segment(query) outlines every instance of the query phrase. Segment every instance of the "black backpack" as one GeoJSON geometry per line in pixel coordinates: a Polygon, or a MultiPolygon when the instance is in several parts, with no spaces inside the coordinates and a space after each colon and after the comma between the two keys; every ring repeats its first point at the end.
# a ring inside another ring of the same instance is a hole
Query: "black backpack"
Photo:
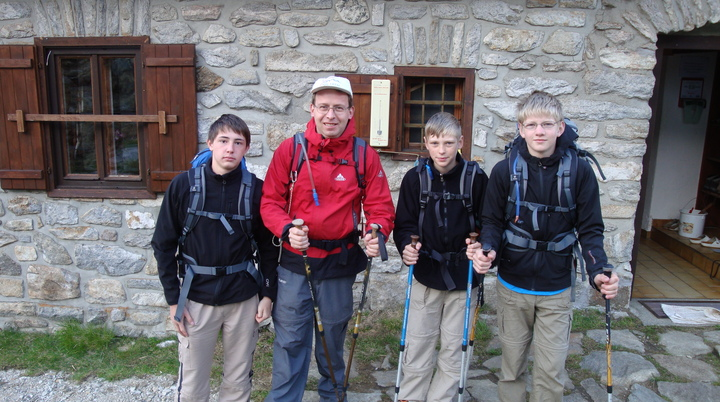
{"type": "Polygon", "coordinates": [[[238,210],[237,214],[232,214],[204,211],[205,193],[205,179],[204,164],[200,166],[192,168],[187,172],[190,186],[191,198],[181,236],[178,241],[178,258],[183,255],[182,251],[186,237],[193,229],[201,216],[211,219],[215,219],[220,221],[231,236],[234,232],[228,221],[232,220],[241,221],[242,229],[250,242],[253,254],[253,260],[259,264],[259,258],[258,247],[253,235],[252,224],[252,196],[254,189],[254,184],[256,176],[252,173],[246,170],[242,171],[242,181],[238,197],[238,210]]]}
{"type": "Polygon", "coordinates": [[[460,184],[460,194],[433,192],[430,190],[432,185],[433,175],[429,162],[429,158],[421,158],[418,163],[415,169],[418,174],[421,188],[419,196],[419,203],[420,207],[419,218],[419,235],[422,242],[422,231],[425,211],[429,198],[438,199],[457,199],[461,200],[467,212],[470,224],[471,232],[475,232],[478,225],[473,213],[473,201],[472,192],[475,176],[483,171],[476,161],[464,161],[462,173],[463,178],[460,184]]]}
{"type": "MultiPolygon", "coordinates": [[[[557,188],[559,205],[548,205],[529,202],[524,199],[527,188],[527,162],[518,151],[518,144],[522,139],[519,135],[505,147],[505,156],[509,161],[508,165],[511,184],[505,214],[505,219],[508,223],[509,229],[505,229],[503,247],[509,246],[521,249],[530,249],[544,251],[561,251],[572,245],[575,258],[576,266],[579,261],[583,282],[585,278],[584,261],[581,255],[577,237],[574,229],[559,235],[552,242],[541,242],[533,240],[532,235],[516,225],[520,215],[520,208],[525,207],[532,211],[532,224],[535,231],[539,230],[537,215],[541,213],[556,212],[567,214],[574,228],[577,222],[576,205],[573,195],[576,187],[578,158],[581,158],[596,166],[602,179],[607,180],[598,161],[590,152],[579,147],[575,140],[569,145],[561,159],[557,174],[557,188]]],[[[574,122],[566,118],[564,120],[566,127],[563,135],[571,135],[578,138],[578,129],[574,122]]],[[[573,290],[575,283],[575,275],[572,279],[573,290]]],[[[574,302],[574,290],[571,297],[574,302]]]]}

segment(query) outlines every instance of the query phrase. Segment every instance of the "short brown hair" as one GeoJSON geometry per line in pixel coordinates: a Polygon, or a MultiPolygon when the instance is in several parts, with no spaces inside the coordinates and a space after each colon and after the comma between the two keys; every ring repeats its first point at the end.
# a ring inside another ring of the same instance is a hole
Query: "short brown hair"
{"type": "Polygon", "coordinates": [[[250,131],[246,123],[242,119],[235,115],[231,114],[222,114],[211,126],[208,133],[208,141],[213,142],[219,132],[225,130],[234,132],[242,135],[245,139],[248,146],[250,145],[251,137],[250,131]]]}

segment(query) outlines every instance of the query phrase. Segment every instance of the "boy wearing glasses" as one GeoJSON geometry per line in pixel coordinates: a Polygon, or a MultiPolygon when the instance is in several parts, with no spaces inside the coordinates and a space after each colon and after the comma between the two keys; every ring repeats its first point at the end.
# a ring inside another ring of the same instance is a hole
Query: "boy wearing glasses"
{"type": "Polygon", "coordinates": [[[311,118],[304,133],[305,143],[297,144],[292,137],[282,142],[274,154],[266,176],[261,205],[261,212],[264,223],[283,244],[278,268],[278,295],[272,313],[276,334],[274,343],[272,385],[266,401],[302,401],[313,346],[314,316],[313,302],[317,302],[324,331],[324,337],[315,329],[315,357],[321,378],[317,388],[321,401],[337,401],[343,393],[344,371],[343,348],[349,320],[353,312],[353,297],[352,288],[356,275],[367,267],[368,258],[380,255],[379,238],[386,238],[392,230],[395,213],[386,175],[382,168],[378,153],[368,146],[356,157],[353,95],[350,83],[345,77],[330,76],[318,79],[312,87],[311,118]],[[370,235],[370,224],[379,224],[378,239],[370,235]],[[304,225],[299,228],[292,225],[295,218],[304,219],[304,225]],[[358,229],[363,211],[367,219],[364,228],[358,229]],[[296,161],[301,152],[305,160],[297,170],[296,161]],[[359,237],[364,237],[365,251],[358,245],[359,237]],[[310,279],[313,289],[309,286],[306,265],[310,270],[310,279]],[[362,163],[362,177],[356,167],[356,163],[362,163]],[[323,337],[326,343],[329,356],[324,353],[323,337]]]}
{"type": "Polygon", "coordinates": [[[571,290],[575,274],[573,250],[575,243],[579,241],[591,285],[609,299],[617,296],[618,278],[614,272],[609,279],[601,270],[608,262],[603,247],[604,224],[601,213],[598,183],[589,163],[566,149],[578,138],[574,130],[566,130],[561,103],[549,93],[536,91],[519,104],[517,115],[520,138],[514,145],[518,154],[502,160],[493,168],[488,185],[483,212],[481,242],[468,246],[468,257],[472,258],[477,269],[485,269],[495,263],[498,267],[497,304],[499,336],[502,347],[502,361],[498,389],[501,402],[526,401],[526,373],[530,345],[534,343],[534,361],[530,401],[560,401],[563,396],[563,375],[572,321],[571,290]],[[558,172],[563,165],[563,158],[569,158],[576,167],[558,172]],[[569,186],[564,184],[565,172],[569,172],[569,186]],[[481,249],[492,249],[486,257],[481,249]],[[521,157],[527,163],[519,163],[521,157]]]}

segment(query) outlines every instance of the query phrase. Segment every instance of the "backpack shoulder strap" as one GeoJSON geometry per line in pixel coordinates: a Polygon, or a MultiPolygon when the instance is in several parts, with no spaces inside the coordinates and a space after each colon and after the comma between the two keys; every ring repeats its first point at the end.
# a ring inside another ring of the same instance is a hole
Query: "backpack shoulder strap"
{"type": "Polygon", "coordinates": [[[476,161],[465,161],[462,174],[462,179],[460,183],[460,191],[462,198],[463,205],[465,206],[470,223],[471,232],[476,232],[476,220],[473,214],[473,192],[474,180],[480,169],[476,161]]]}
{"type": "Polygon", "coordinates": [[[197,214],[198,211],[202,211],[204,207],[205,195],[205,175],[203,166],[192,168],[187,172],[189,183],[191,198],[188,208],[183,230],[178,242],[180,247],[182,247],[187,236],[197,223],[199,217],[197,214]]]}
{"type": "Polygon", "coordinates": [[[508,153],[508,163],[510,182],[510,194],[509,192],[506,213],[506,220],[511,220],[515,222],[519,219],[521,202],[524,198],[527,187],[527,162],[514,146],[508,153]]]}
{"type": "Polygon", "coordinates": [[[252,225],[253,215],[252,210],[254,189],[255,191],[256,175],[246,170],[242,171],[242,180],[238,197],[238,213],[243,231],[250,242],[253,254],[258,261],[259,259],[259,255],[257,243],[255,239],[252,225]]]}
{"type": "Polygon", "coordinates": [[[424,220],[425,209],[428,203],[429,195],[432,186],[433,174],[428,162],[428,158],[421,158],[418,163],[417,167],[415,169],[419,176],[420,189],[419,198],[419,204],[420,208],[418,226],[420,240],[423,241],[422,232],[424,220]]]}
{"type": "Polygon", "coordinates": [[[367,145],[364,139],[356,137],[353,137],[353,157],[355,164],[358,186],[362,189],[366,188],[367,183],[365,179],[366,149],[367,145]]]}
{"type": "Polygon", "coordinates": [[[293,142],[294,144],[292,153],[291,164],[291,170],[290,174],[293,181],[297,180],[297,175],[302,165],[305,160],[305,155],[303,150],[307,145],[307,141],[304,132],[297,132],[293,137],[293,142]]]}

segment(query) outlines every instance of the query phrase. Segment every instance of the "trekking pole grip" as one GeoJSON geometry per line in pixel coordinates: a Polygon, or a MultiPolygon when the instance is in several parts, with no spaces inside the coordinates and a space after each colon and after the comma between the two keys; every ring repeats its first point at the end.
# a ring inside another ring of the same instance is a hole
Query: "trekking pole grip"
{"type": "Polygon", "coordinates": [[[471,232],[470,234],[469,232],[469,236],[471,240],[471,243],[476,243],[477,239],[479,235],[479,234],[475,232],[471,232]]]}
{"type": "Polygon", "coordinates": [[[416,248],[417,244],[419,241],[419,236],[417,235],[411,235],[411,244],[413,248],[416,248]]]}
{"type": "Polygon", "coordinates": [[[292,220],[292,225],[297,228],[302,230],[302,226],[304,225],[304,220],[300,218],[299,218],[292,220]]]}
{"type": "Polygon", "coordinates": [[[380,228],[380,225],[374,223],[370,225],[372,230],[372,238],[377,238],[377,233],[380,228]]]}
{"type": "Polygon", "coordinates": [[[612,273],[614,268],[612,265],[608,264],[606,264],[603,268],[603,272],[609,279],[612,275],[612,273]]]}

